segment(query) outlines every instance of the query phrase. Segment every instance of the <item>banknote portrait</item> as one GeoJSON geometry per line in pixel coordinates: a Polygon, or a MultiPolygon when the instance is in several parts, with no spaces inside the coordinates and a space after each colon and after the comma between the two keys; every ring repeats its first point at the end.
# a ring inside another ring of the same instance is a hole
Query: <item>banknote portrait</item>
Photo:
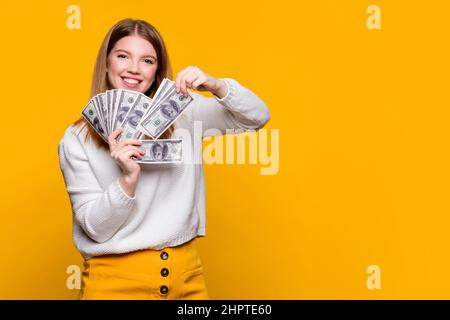
{"type": "Polygon", "coordinates": [[[151,152],[151,156],[154,160],[158,160],[161,161],[165,159],[167,157],[168,149],[167,145],[158,143],[156,143],[152,145],[151,152]]]}
{"type": "Polygon", "coordinates": [[[163,105],[161,108],[161,113],[168,119],[173,119],[177,116],[179,112],[179,108],[175,101],[171,100],[169,100],[167,104],[163,105]]]}

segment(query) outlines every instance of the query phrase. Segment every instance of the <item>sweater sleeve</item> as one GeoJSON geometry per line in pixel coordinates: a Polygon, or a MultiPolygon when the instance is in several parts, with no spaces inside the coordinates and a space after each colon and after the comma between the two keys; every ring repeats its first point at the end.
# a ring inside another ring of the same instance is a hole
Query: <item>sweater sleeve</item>
{"type": "Polygon", "coordinates": [[[132,211],[136,196],[132,198],[127,195],[122,189],[117,178],[104,190],[103,190],[93,172],[85,153],[77,136],[72,132],[68,131],[58,146],[58,151],[60,166],[71,202],[74,222],[78,224],[91,239],[99,243],[104,242],[112,238],[126,220],[132,211]]]}
{"type": "Polygon", "coordinates": [[[241,129],[244,131],[257,130],[263,127],[270,119],[270,113],[268,108],[264,102],[254,93],[235,80],[230,78],[223,78],[228,87],[228,91],[225,97],[221,98],[209,98],[199,95],[200,103],[194,104],[194,120],[202,120],[203,136],[210,136],[222,134],[226,134],[226,129],[241,129]],[[207,130],[209,129],[217,129],[215,130],[207,130]]]}

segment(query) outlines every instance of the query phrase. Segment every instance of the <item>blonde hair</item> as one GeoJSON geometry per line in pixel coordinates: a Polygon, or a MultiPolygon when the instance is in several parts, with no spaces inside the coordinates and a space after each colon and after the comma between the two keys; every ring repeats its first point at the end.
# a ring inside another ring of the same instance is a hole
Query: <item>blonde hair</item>
{"type": "MultiPolygon", "coordinates": [[[[120,21],[113,26],[107,33],[99,50],[94,70],[91,87],[90,98],[107,90],[113,89],[108,81],[107,72],[107,60],[110,52],[121,38],[128,36],[137,35],[150,42],[156,51],[158,64],[155,79],[151,86],[144,94],[149,97],[153,97],[154,94],[164,78],[172,79],[172,71],[167,51],[163,40],[157,29],[150,24],[142,20],[136,20],[128,18],[120,21]]],[[[108,145],[98,134],[86,120],[81,116],[78,120],[74,122],[74,128],[80,128],[79,133],[87,129],[85,141],[90,139],[100,148],[110,149],[108,145]]],[[[160,138],[170,138],[174,130],[174,125],[173,125],[162,134],[160,138]]]]}

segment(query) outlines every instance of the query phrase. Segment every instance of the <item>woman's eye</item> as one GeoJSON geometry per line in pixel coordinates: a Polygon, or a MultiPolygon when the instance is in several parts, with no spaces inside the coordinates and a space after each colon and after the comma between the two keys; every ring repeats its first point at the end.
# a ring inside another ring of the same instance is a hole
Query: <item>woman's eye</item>
{"type": "Polygon", "coordinates": [[[121,58],[126,58],[126,55],[120,54],[116,57],[121,58]]]}
{"type": "Polygon", "coordinates": [[[153,64],[154,62],[150,59],[145,59],[145,61],[144,59],[145,63],[149,64],[153,64]]]}

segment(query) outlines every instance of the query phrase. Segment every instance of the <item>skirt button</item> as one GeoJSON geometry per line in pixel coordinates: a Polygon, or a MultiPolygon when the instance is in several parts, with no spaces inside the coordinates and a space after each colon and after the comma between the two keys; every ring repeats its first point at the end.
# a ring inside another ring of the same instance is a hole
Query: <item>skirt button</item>
{"type": "Polygon", "coordinates": [[[160,291],[162,294],[166,294],[168,291],[168,287],[164,285],[160,287],[160,291]]]}
{"type": "Polygon", "coordinates": [[[167,252],[163,251],[164,252],[161,252],[160,256],[162,260],[167,260],[169,256],[167,252]]]}
{"type": "Polygon", "coordinates": [[[162,270],[161,268],[161,276],[163,277],[167,277],[169,273],[169,270],[167,268],[163,268],[162,270]]]}

